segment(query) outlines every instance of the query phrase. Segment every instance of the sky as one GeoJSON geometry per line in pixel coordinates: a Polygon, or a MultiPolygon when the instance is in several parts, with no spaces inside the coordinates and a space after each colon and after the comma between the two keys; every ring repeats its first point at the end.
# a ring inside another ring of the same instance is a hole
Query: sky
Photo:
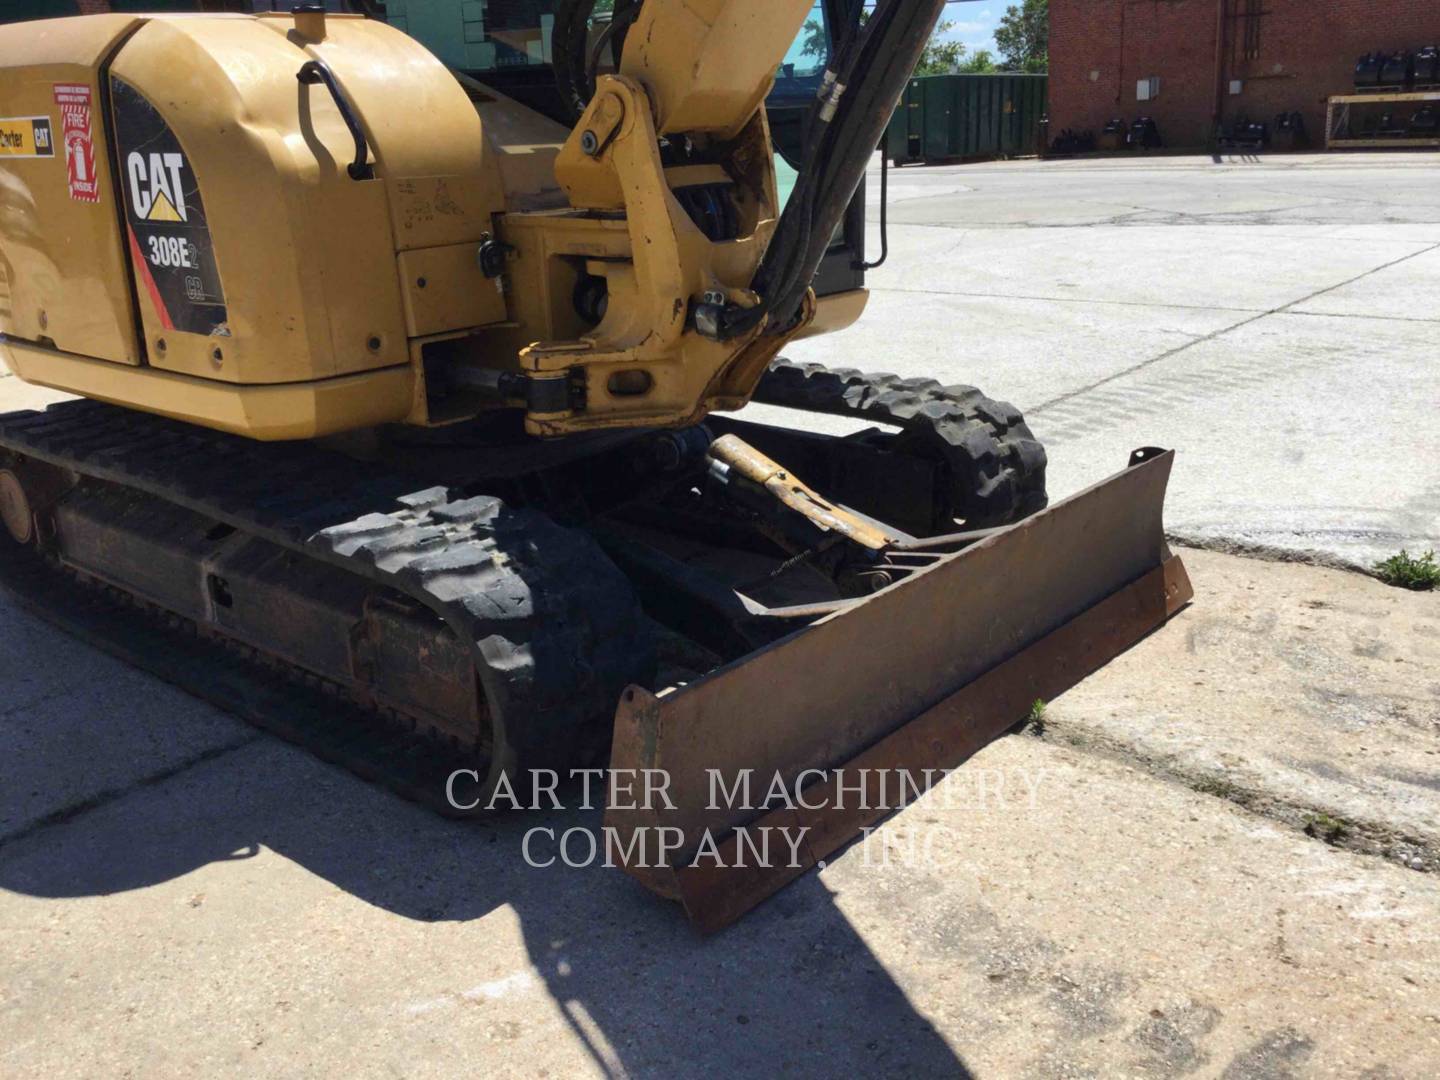
{"type": "Polygon", "coordinates": [[[950,0],[940,20],[953,22],[954,26],[943,36],[949,40],[959,40],[965,44],[967,56],[983,49],[999,55],[993,39],[993,32],[1012,0],[950,0]]]}

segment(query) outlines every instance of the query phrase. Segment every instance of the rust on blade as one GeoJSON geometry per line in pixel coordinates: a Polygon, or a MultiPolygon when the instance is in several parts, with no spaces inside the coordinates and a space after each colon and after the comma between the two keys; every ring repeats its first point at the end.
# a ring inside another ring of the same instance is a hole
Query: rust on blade
{"type": "Polygon", "coordinates": [[[1172,555],[1165,563],[981,677],[801,792],[803,806],[771,812],[748,824],[748,828],[806,829],[798,863],[760,867],[744,861],[732,835],[721,847],[721,865],[705,862],[674,871],[676,889],[690,919],[704,932],[718,931],[840,848],[861,831],[890,815],[885,800],[896,795],[893,781],[882,792],[880,779],[906,769],[920,776],[926,769],[951,770],[1010,728],[1035,700],[1053,699],[1148,634],[1188,601],[1193,592],[1181,561],[1172,555]]]}
{"type": "Polygon", "coordinates": [[[723,927],[892,811],[880,797],[857,799],[854,794],[886,773],[952,769],[1022,718],[1033,700],[1051,700],[1156,628],[1191,598],[1191,588],[1182,564],[1165,547],[1161,515],[1172,453],[1137,455],[1130,467],[1102,482],[689,686],[659,697],[637,688],[628,691],[617,713],[611,768],[664,770],[672,805],[611,806],[605,822],[626,840],[638,829],[668,828],[684,838],[667,866],[626,868],[655,891],[681,900],[689,917],[705,932],[723,927]],[[805,830],[797,858],[772,859],[763,867],[743,858],[735,828],[805,830]],[[765,811],[716,799],[716,776],[730,789],[749,770],[753,795],[767,791],[774,776],[803,791],[803,804],[765,811]],[[707,837],[719,842],[720,859],[692,860],[707,837]]]}

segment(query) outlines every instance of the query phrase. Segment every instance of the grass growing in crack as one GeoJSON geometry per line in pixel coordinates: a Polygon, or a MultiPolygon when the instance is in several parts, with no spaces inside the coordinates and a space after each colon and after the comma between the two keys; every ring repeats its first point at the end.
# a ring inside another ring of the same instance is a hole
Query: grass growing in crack
{"type": "Polygon", "coordinates": [[[1237,794],[1237,788],[1228,781],[1214,777],[1202,777],[1191,784],[1192,790],[1202,794],[1206,794],[1225,799],[1231,799],[1237,794]]]}
{"type": "Polygon", "coordinates": [[[1304,830],[1305,834],[1333,845],[1344,839],[1350,832],[1349,826],[1343,819],[1339,819],[1322,812],[1307,815],[1304,830]]]}
{"type": "Polygon", "coordinates": [[[1386,584],[1417,591],[1434,590],[1440,583],[1440,568],[1433,550],[1418,557],[1412,556],[1403,548],[1399,553],[1376,564],[1376,571],[1386,584]]]}
{"type": "Polygon", "coordinates": [[[1042,699],[1037,699],[1032,703],[1025,720],[1025,729],[1034,737],[1043,737],[1045,733],[1046,704],[1042,699]]]}

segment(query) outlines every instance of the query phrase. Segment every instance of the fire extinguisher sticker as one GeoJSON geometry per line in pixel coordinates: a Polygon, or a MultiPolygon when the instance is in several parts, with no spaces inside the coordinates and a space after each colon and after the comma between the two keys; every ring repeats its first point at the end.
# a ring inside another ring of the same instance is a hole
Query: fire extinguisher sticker
{"type": "Polygon", "coordinates": [[[54,99],[60,110],[62,123],[62,140],[66,159],[70,197],[78,201],[94,203],[99,202],[99,181],[96,173],[94,145],[92,131],[92,101],[91,88],[84,84],[56,83],[54,87],[54,99]]]}

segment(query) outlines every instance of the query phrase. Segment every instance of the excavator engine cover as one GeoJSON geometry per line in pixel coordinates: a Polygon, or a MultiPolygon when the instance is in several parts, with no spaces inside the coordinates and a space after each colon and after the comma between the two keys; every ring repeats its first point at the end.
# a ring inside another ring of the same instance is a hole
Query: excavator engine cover
{"type": "Polygon", "coordinates": [[[337,15],[308,24],[290,17],[141,17],[117,15],[8,26],[0,99],[20,119],[0,119],[0,132],[25,132],[31,152],[0,155],[0,261],[9,295],[8,314],[0,311],[4,358],[26,380],[264,439],[305,437],[406,418],[416,404],[410,342],[505,320],[505,298],[475,256],[503,202],[498,167],[487,153],[478,111],[454,77],[425,48],[383,23],[337,15]]]}

